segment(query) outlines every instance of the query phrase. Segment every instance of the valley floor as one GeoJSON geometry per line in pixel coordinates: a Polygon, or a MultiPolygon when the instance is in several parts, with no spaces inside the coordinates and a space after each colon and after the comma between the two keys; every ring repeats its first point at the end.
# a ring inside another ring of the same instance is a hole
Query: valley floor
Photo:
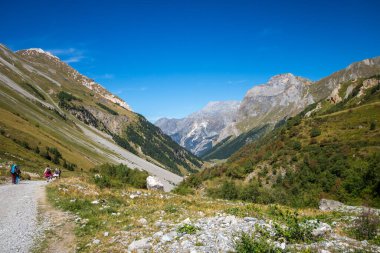
{"type": "Polygon", "coordinates": [[[323,211],[316,209],[302,209],[298,210],[282,206],[255,204],[231,201],[215,200],[196,195],[190,196],[182,196],[168,193],[127,188],[115,189],[100,189],[89,181],[70,178],[55,182],[47,187],[48,198],[55,206],[75,214],[77,245],[77,252],[223,252],[252,252],[252,248],[264,250],[260,252],[292,252],[380,252],[379,242],[372,240],[357,240],[352,232],[360,214],[347,211],[323,211]]]}

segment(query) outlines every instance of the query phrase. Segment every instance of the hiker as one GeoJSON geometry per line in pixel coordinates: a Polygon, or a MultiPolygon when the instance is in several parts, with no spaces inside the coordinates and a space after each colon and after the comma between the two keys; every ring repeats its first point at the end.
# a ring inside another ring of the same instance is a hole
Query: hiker
{"type": "Polygon", "coordinates": [[[12,184],[16,184],[16,179],[17,173],[16,175],[17,170],[17,166],[16,164],[12,164],[11,167],[10,171],[12,179],[12,184]]]}
{"type": "Polygon", "coordinates": [[[47,180],[48,183],[52,178],[52,173],[51,169],[49,165],[46,166],[48,167],[46,167],[44,172],[44,176],[47,180]]]}
{"type": "Polygon", "coordinates": [[[15,175],[16,173],[15,177],[16,175],[15,184],[18,184],[20,181],[21,175],[21,171],[19,166],[16,166],[16,171],[15,175]]]}
{"type": "Polygon", "coordinates": [[[53,175],[54,178],[60,178],[61,172],[62,171],[58,168],[56,168],[53,175]]]}

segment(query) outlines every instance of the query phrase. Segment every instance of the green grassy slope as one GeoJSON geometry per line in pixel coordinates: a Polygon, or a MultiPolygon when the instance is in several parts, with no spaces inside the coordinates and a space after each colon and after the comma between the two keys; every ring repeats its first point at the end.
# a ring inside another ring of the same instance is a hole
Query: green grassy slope
{"type": "Polygon", "coordinates": [[[94,131],[100,136],[110,135],[116,142],[139,156],[168,170],[180,175],[198,170],[201,165],[201,161],[172,141],[143,117],[123,107],[119,103],[111,101],[115,97],[99,85],[95,84],[92,80],[81,75],[69,66],[58,59],[49,57],[43,54],[29,54],[27,50],[14,53],[0,44],[0,128],[2,141],[0,145],[0,163],[15,161],[27,167],[32,171],[40,171],[45,163],[51,163],[54,158],[57,166],[73,168],[67,165],[74,164],[76,170],[87,170],[95,165],[107,162],[113,162],[112,156],[116,157],[119,155],[88,138],[82,131],[80,127],[88,125],[94,127],[104,133],[94,131]],[[46,147],[57,149],[59,154],[47,151],[46,147]],[[19,93],[13,86],[23,90],[27,95],[19,93]],[[93,85],[92,90],[85,86],[93,85]],[[139,142],[134,137],[139,136],[139,142]],[[149,140],[154,140],[151,146],[149,140]]]}
{"type": "Polygon", "coordinates": [[[235,138],[228,137],[216,145],[211,149],[200,157],[205,160],[220,159],[226,159],[242,147],[248,143],[254,141],[258,139],[267,133],[272,127],[271,125],[267,124],[262,126],[256,127],[247,132],[244,133],[235,138]]]}
{"type": "MultiPolygon", "coordinates": [[[[380,208],[380,83],[365,90],[363,95],[359,96],[360,91],[366,79],[359,79],[340,86],[344,89],[351,85],[355,87],[350,95],[340,103],[334,104],[325,100],[310,106],[297,116],[288,120],[284,125],[276,129],[260,140],[247,145],[234,154],[226,163],[206,170],[187,179],[178,190],[183,192],[190,191],[189,187],[196,187],[204,186],[209,195],[229,199],[240,199],[262,203],[278,203],[296,206],[315,206],[322,197],[335,199],[352,204],[366,204],[380,208]]],[[[378,75],[371,79],[375,84],[380,79],[378,75]]],[[[339,94],[345,94],[347,90],[342,90],[339,94]]]]}

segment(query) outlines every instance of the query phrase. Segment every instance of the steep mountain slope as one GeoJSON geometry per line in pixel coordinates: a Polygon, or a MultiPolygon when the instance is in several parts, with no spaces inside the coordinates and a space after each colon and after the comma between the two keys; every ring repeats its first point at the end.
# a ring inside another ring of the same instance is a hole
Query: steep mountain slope
{"type": "Polygon", "coordinates": [[[218,110],[210,110],[211,113],[207,113],[208,106],[202,110],[180,120],[172,119],[173,120],[161,119],[155,123],[175,141],[193,153],[205,159],[225,159],[245,144],[263,135],[279,121],[284,118],[295,115],[305,108],[306,105],[313,103],[313,99],[309,91],[309,87],[312,82],[306,79],[289,74],[281,74],[271,78],[267,84],[256,86],[249,90],[241,103],[235,102],[228,104],[222,102],[218,102],[218,110]],[[207,120],[211,121],[211,124],[206,124],[207,120]]]}
{"type": "Polygon", "coordinates": [[[236,121],[227,126],[220,134],[221,138],[216,142],[221,144],[217,145],[207,152],[203,154],[202,158],[207,160],[214,159],[226,159],[243,146],[248,143],[256,140],[270,131],[276,124],[282,120],[295,115],[304,109],[308,105],[314,102],[313,96],[310,92],[310,87],[312,83],[310,80],[288,73],[274,76],[265,84],[256,86],[249,90],[241,103],[237,113],[236,121]]]}
{"type": "Polygon", "coordinates": [[[181,191],[189,191],[189,187],[205,187],[209,195],[217,197],[233,199],[241,199],[263,203],[278,203],[299,206],[316,206],[320,198],[331,198],[350,203],[356,204],[360,203],[380,207],[380,131],[379,127],[380,119],[380,71],[377,76],[369,78],[357,78],[341,83],[337,94],[344,97],[340,102],[332,101],[330,97],[309,106],[302,112],[296,116],[287,120],[285,124],[277,128],[264,137],[245,146],[237,152],[224,164],[206,170],[189,178],[182,184],[181,191]]]}
{"type": "MultiPolygon", "coordinates": [[[[215,147],[201,157],[204,159],[225,159],[235,152],[245,144],[256,139],[250,137],[250,133],[259,127],[269,124],[270,127],[274,127],[276,123],[281,123],[281,120],[297,114],[311,104],[327,97],[333,102],[338,102],[348,95],[344,94],[338,94],[338,90],[342,93],[341,84],[351,80],[370,77],[380,72],[380,57],[368,59],[351,64],[346,68],[336,72],[329,76],[314,83],[306,79],[289,74],[278,75],[271,78],[267,84],[256,86],[247,92],[239,108],[236,123],[229,126],[221,133],[221,136],[232,136],[228,140],[223,142],[223,146],[215,147]]],[[[352,91],[353,85],[347,85],[348,91],[352,91]]]]}
{"type": "Polygon", "coordinates": [[[201,110],[192,114],[185,118],[181,119],[171,119],[163,118],[158,120],[155,125],[159,127],[175,141],[188,150],[197,155],[200,156],[212,147],[215,142],[219,139],[221,131],[227,126],[231,124],[236,118],[236,114],[240,103],[236,101],[219,101],[215,102],[211,102],[208,104],[201,110]]]}
{"type": "Polygon", "coordinates": [[[22,50],[15,53],[0,44],[0,109],[1,115],[0,126],[1,132],[0,157],[2,161],[15,160],[26,167],[35,169],[42,168],[46,162],[53,161],[59,166],[63,166],[73,170],[87,169],[104,162],[125,162],[131,167],[143,169],[175,183],[182,179],[166,170],[179,174],[196,170],[201,164],[199,160],[174,142],[143,117],[131,111],[129,106],[121,99],[113,95],[92,80],[80,74],[75,70],[55,57],[39,49],[22,50]]]}
{"type": "Polygon", "coordinates": [[[333,93],[334,90],[339,89],[340,84],[353,80],[360,78],[368,78],[372,76],[378,75],[380,71],[380,56],[368,59],[357,62],[351,64],[345,68],[332,74],[327,77],[320,80],[311,86],[311,92],[313,95],[315,102],[325,98],[333,93]]]}
{"type": "Polygon", "coordinates": [[[304,78],[295,76],[289,73],[274,76],[265,84],[253,87],[252,89],[247,92],[239,108],[237,122],[235,126],[240,134],[260,125],[267,124],[274,124],[283,119],[290,116],[295,115],[304,109],[308,105],[314,102],[312,94],[309,93],[309,88],[312,83],[311,81],[304,78]]]}
{"type": "MultiPolygon", "coordinates": [[[[218,138],[211,143],[200,153],[195,153],[206,160],[217,159],[226,159],[244,145],[256,139],[264,134],[282,120],[295,115],[305,109],[308,105],[327,97],[331,100],[337,102],[341,101],[344,96],[340,97],[338,93],[341,84],[349,80],[354,80],[360,77],[365,78],[375,75],[380,72],[380,57],[376,57],[351,64],[346,68],[316,82],[311,82],[310,80],[290,74],[281,74],[273,77],[265,84],[259,85],[254,87],[248,91],[240,105],[235,118],[220,131],[218,138]],[[267,131],[257,131],[261,129],[267,131]]],[[[181,145],[194,153],[195,148],[190,149],[180,142],[180,137],[186,134],[174,129],[170,132],[170,136],[181,145]]],[[[168,125],[162,124],[157,125],[165,132],[168,128],[168,125]]],[[[352,90],[352,85],[347,89],[352,90]]],[[[202,131],[194,131],[196,134],[202,131]]]]}

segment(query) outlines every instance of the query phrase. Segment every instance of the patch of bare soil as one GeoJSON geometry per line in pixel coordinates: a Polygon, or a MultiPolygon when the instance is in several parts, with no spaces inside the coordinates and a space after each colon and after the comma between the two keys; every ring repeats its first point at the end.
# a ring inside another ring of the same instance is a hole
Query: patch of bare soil
{"type": "Polygon", "coordinates": [[[74,231],[75,227],[74,217],[70,214],[57,209],[52,206],[48,201],[46,196],[45,187],[39,193],[39,207],[40,217],[44,220],[41,222],[48,222],[49,224],[44,237],[38,248],[38,252],[47,253],[71,253],[76,251],[76,243],[74,231]]]}

